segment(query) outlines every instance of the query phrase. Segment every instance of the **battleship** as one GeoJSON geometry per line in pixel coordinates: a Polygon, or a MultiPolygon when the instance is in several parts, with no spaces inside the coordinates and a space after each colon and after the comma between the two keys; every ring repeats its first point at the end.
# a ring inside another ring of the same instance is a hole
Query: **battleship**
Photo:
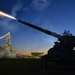
{"type": "Polygon", "coordinates": [[[53,48],[50,48],[47,53],[48,54],[42,57],[43,58],[52,58],[50,57],[60,60],[75,60],[75,49],[74,51],[75,43],[75,36],[74,36],[69,32],[71,31],[67,31],[65,30],[62,36],[56,33],[42,28],[35,25],[31,24],[27,22],[21,21],[23,20],[19,20],[17,21],[23,24],[33,28],[40,31],[45,33],[58,39],[55,43],[54,41],[55,45],[54,44],[53,48]]]}
{"type": "MultiPolygon", "coordinates": [[[[72,74],[74,73],[75,75],[75,36],[70,33],[70,32],[65,30],[63,33],[63,35],[58,34],[55,32],[50,31],[43,28],[37,26],[28,22],[22,21],[23,20],[18,20],[12,16],[0,11],[0,15],[3,16],[8,17],[17,21],[24,25],[28,26],[32,28],[42,32],[46,34],[54,37],[57,38],[57,41],[54,42],[54,46],[48,50],[46,55],[41,56],[41,58],[39,59],[31,59],[33,58],[29,59],[28,58],[21,60],[23,59],[19,60],[21,59],[15,60],[1,60],[0,63],[1,70],[2,74],[6,72],[7,69],[7,73],[10,74],[15,72],[16,75],[16,73],[19,74],[17,73],[22,74],[27,74],[29,75],[31,72],[33,75],[35,74],[40,75],[40,74],[42,75],[47,74],[45,75],[50,75],[51,73],[51,75],[55,74],[53,75],[58,74],[72,74]],[[7,68],[8,66],[8,70],[7,68]]],[[[12,54],[12,48],[11,43],[10,32],[5,35],[1,37],[0,38],[1,39],[5,37],[7,37],[6,40],[6,42],[4,46],[0,46],[0,58],[12,58],[14,57],[15,59],[15,54],[12,54]]],[[[36,53],[32,53],[33,56],[36,53]]]]}
{"type": "Polygon", "coordinates": [[[46,54],[42,56],[41,55],[40,63],[39,61],[35,61],[35,65],[36,64],[38,68],[39,65],[41,69],[42,67],[46,69],[47,70],[48,69],[49,71],[49,69],[53,71],[57,70],[55,71],[59,70],[57,71],[62,70],[66,70],[64,71],[68,70],[71,71],[69,70],[74,71],[75,69],[75,36],[70,33],[70,31],[66,31],[66,29],[63,33],[63,35],[60,35],[56,33],[45,29],[32,24],[21,20],[19,20],[17,21],[23,24],[28,26],[37,30],[45,33],[58,39],[55,43],[54,41],[54,46],[47,51],[47,54],[46,54]]]}
{"type": "MultiPolygon", "coordinates": [[[[23,24],[24,25],[26,25],[37,30],[45,33],[58,39],[55,43],[54,41],[55,45],[53,47],[48,50],[47,55],[46,55],[40,58],[47,59],[49,59],[47,58],[54,60],[52,59],[59,60],[75,60],[75,49],[74,51],[75,47],[75,36],[70,33],[70,31],[66,31],[66,29],[63,33],[63,35],[58,34],[55,32],[50,31],[45,29],[32,24],[21,20],[16,19],[16,18],[1,11],[0,10],[0,15],[3,16],[8,17],[17,21],[23,24]]],[[[6,43],[6,45],[7,45],[7,44],[6,43]]]]}

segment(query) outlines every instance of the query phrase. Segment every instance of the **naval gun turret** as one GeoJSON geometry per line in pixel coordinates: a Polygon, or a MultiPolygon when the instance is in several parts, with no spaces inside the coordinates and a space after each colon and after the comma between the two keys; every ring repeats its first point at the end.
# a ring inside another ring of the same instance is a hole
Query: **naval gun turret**
{"type": "Polygon", "coordinates": [[[67,60],[71,59],[74,59],[75,54],[73,53],[75,53],[73,49],[74,49],[75,45],[75,36],[73,36],[70,32],[65,30],[63,34],[64,35],[60,35],[56,33],[42,28],[37,26],[24,21],[20,20],[17,21],[23,24],[33,28],[40,31],[45,33],[58,39],[58,41],[54,43],[56,44],[52,47],[54,48],[50,48],[48,51],[48,54],[45,56],[43,57],[52,58],[65,59],[69,59],[67,60]]]}

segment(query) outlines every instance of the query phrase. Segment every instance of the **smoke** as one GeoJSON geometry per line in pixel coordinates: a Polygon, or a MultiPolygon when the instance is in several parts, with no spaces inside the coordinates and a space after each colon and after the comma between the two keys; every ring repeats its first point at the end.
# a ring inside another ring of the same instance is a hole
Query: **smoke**
{"type": "Polygon", "coordinates": [[[51,2],[51,0],[33,0],[31,6],[32,4],[32,7],[36,10],[43,10],[47,8],[50,4],[51,2]]]}
{"type": "Polygon", "coordinates": [[[17,2],[12,8],[11,15],[15,17],[17,16],[18,11],[20,11],[22,9],[23,5],[23,3],[19,2],[17,2]]]}
{"type": "Polygon", "coordinates": [[[16,58],[16,54],[13,53],[7,50],[4,50],[0,52],[0,58],[16,58]]]}
{"type": "MultiPolygon", "coordinates": [[[[19,29],[18,25],[14,22],[12,22],[12,19],[5,17],[0,17],[0,27],[2,31],[15,31],[19,29]],[[14,26],[15,26],[15,27],[14,28],[14,26]]],[[[23,6],[23,4],[22,3],[18,1],[18,2],[13,5],[12,8],[10,15],[15,16],[13,17],[17,17],[18,10],[19,12],[23,6]]],[[[7,14],[8,14],[8,13],[7,12],[7,14]]]]}

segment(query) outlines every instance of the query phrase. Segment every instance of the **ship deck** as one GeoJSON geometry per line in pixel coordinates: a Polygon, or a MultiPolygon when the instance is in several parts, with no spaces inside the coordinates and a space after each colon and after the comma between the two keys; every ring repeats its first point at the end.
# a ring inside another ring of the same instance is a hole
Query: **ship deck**
{"type": "Polygon", "coordinates": [[[68,74],[71,75],[69,74],[73,75],[74,74],[75,75],[75,63],[74,65],[75,61],[74,60],[72,66],[70,62],[70,64],[65,63],[67,64],[63,63],[65,64],[59,64],[63,66],[62,67],[64,66],[63,70],[59,65],[55,64],[55,62],[53,61],[48,61],[45,65],[45,63],[43,60],[41,64],[41,59],[0,59],[0,69],[1,67],[0,72],[1,73],[4,75],[4,74],[13,75],[26,75],[24,74],[30,75],[28,74],[37,75],[56,75],[56,74],[60,75],[61,73],[61,75],[66,74],[64,75],[68,74]]]}

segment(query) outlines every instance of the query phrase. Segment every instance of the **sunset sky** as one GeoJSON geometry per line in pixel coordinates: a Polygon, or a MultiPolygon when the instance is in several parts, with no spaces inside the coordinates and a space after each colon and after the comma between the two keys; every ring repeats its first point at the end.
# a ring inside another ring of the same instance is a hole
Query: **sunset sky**
{"type": "MultiPolygon", "coordinates": [[[[38,26],[45,29],[49,30],[53,32],[55,32],[61,35],[63,34],[61,33],[63,33],[65,29],[70,31],[74,36],[75,34],[75,0],[0,0],[0,10],[17,18],[18,19],[20,19],[28,22],[38,26]]],[[[0,17],[0,36],[2,36],[6,34],[7,32],[11,32],[11,35],[12,47],[14,50],[22,52],[27,52],[25,51],[29,52],[38,51],[47,52],[53,45],[56,40],[57,42],[57,38],[53,37],[42,32],[41,32],[29,27],[22,24],[17,21],[11,19],[6,17],[0,17]]],[[[5,41],[5,39],[1,39],[3,40],[0,40],[0,44],[1,46],[4,45],[5,41]]]]}

